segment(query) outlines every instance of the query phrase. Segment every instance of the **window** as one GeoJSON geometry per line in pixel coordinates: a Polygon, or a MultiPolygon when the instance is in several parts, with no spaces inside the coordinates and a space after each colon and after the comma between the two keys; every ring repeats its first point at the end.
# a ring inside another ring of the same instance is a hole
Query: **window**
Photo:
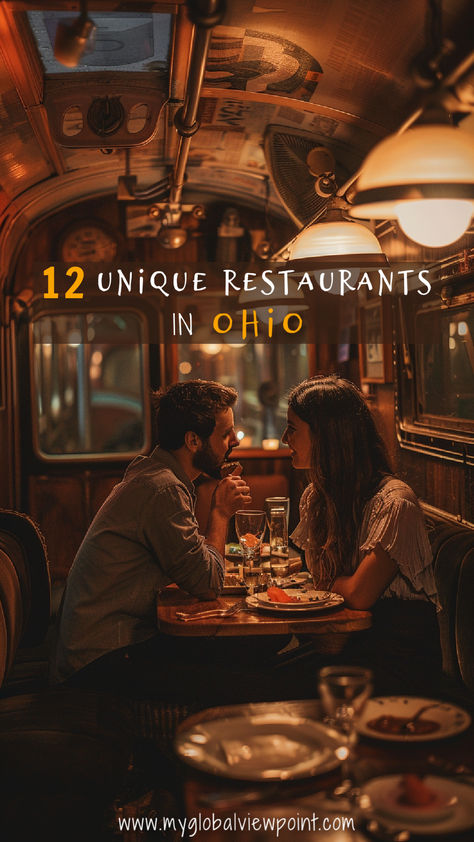
{"type": "Polygon", "coordinates": [[[305,344],[269,344],[183,344],[179,346],[178,355],[179,380],[186,380],[198,378],[217,381],[237,389],[239,396],[235,411],[236,429],[243,447],[262,447],[262,442],[269,447],[281,446],[281,436],[286,425],[287,395],[292,387],[308,376],[308,365],[307,348],[305,344]]]}
{"type": "Polygon", "coordinates": [[[443,311],[439,310],[418,314],[417,334],[419,338],[417,366],[418,421],[435,421],[438,425],[474,430],[474,301],[470,307],[462,306],[443,311]],[[429,338],[435,336],[439,340],[434,342],[429,338]]]}
{"type": "Polygon", "coordinates": [[[472,273],[449,281],[447,285],[437,289],[429,302],[418,304],[414,312],[407,312],[402,325],[408,344],[400,345],[397,422],[401,447],[468,464],[474,464],[474,280],[472,273]]]}
{"type": "Polygon", "coordinates": [[[33,410],[37,449],[43,458],[78,457],[85,455],[127,454],[139,452],[145,445],[148,435],[144,396],[145,392],[144,327],[138,315],[122,313],[112,313],[42,316],[33,322],[33,392],[35,403],[33,410]]]}

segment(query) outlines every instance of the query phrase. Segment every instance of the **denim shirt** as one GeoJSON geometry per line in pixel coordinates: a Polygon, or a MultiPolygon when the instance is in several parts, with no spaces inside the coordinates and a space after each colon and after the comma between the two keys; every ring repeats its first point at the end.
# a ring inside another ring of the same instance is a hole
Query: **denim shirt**
{"type": "Polygon", "coordinates": [[[224,562],[221,554],[200,535],[194,512],[195,497],[194,486],[171,453],[157,447],[150,456],[139,456],[129,465],[121,482],[116,485],[96,515],[78,551],[69,573],[58,620],[57,637],[52,668],[53,680],[62,681],[84,666],[110,651],[146,640],[157,633],[156,601],[160,590],[172,582],[195,596],[205,596],[210,590],[220,593],[223,584],[224,562]]]}

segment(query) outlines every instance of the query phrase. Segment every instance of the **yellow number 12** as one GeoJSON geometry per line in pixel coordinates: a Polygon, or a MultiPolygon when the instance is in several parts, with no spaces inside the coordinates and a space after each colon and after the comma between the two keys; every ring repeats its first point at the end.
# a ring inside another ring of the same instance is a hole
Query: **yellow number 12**
{"type": "MultiPolygon", "coordinates": [[[[84,294],[76,291],[84,279],[84,272],[82,268],[77,266],[73,266],[66,271],[66,275],[70,277],[75,276],[74,280],[70,287],[66,291],[65,298],[70,299],[82,299],[84,294]]],[[[46,299],[57,299],[59,296],[55,289],[55,270],[54,266],[51,266],[42,273],[47,277],[48,283],[47,292],[42,296],[46,299]]]]}

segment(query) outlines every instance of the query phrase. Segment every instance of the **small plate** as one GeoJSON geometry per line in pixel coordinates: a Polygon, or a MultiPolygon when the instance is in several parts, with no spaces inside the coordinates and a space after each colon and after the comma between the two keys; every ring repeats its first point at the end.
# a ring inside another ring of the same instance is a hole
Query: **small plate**
{"type": "Polygon", "coordinates": [[[456,735],[468,728],[471,722],[471,718],[467,711],[453,704],[441,702],[421,715],[421,718],[433,721],[439,724],[439,729],[428,733],[410,734],[382,733],[369,726],[368,723],[383,716],[408,718],[412,716],[423,706],[436,703],[437,700],[417,697],[393,696],[395,697],[376,697],[369,699],[357,723],[357,729],[359,733],[372,738],[398,742],[419,742],[435,740],[456,735]]]}
{"type": "Polygon", "coordinates": [[[338,767],[341,761],[337,755],[340,744],[340,738],[335,731],[322,724],[309,719],[284,714],[269,713],[251,716],[236,716],[200,723],[178,734],[175,740],[175,748],[179,757],[188,764],[206,772],[228,778],[265,781],[296,779],[328,772],[338,767]]]}
{"type": "Polygon", "coordinates": [[[291,609],[303,610],[309,606],[326,604],[332,600],[333,596],[332,592],[324,591],[317,591],[313,589],[294,588],[290,589],[281,588],[285,594],[293,599],[297,598],[299,602],[281,602],[271,599],[267,592],[258,593],[256,597],[259,603],[268,606],[280,608],[284,610],[291,609]]]}
{"type": "Polygon", "coordinates": [[[390,775],[372,779],[362,786],[361,794],[369,796],[372,805],[369,811],[370,816],[383,819],[384,824],[388,823],[388,829],[399,829],[402,824],[405,830],[418,834],[441,835],[462,831],[474,826],[474,787],[453,780],[430,775],[423,779],[425,784],[439,795],[440,801],[446,805],[450,802],[454,802],[451,807],[445,806],[444,812],[439,808],[432,808],[431,814],[429,808],[410,808],[406,805],[397,805],[395,795],[401,779],[401,775],[390,775]]]}
{"type": "Polygon", "coordinates": [[[322,602],[292,603],[272,603],[268,601],[259,600],[258,597],[263,594],[256,594],[258,595],[246,597],[246,603],[250,608],[268,611],[275,613],[292,613],[296,614],[311,613],[330,609],[342,606],[344,599],[340,594],[332,594],[331,599],[322,602]]]}
{"type": "Polygon", "coordinates": [[[273,579],[278,583],[277,587],[288,588],[300,587],[311,580],[311,574],[306,571],[301,571],[303,572],[293,574],[281,579],[273,579]]]}

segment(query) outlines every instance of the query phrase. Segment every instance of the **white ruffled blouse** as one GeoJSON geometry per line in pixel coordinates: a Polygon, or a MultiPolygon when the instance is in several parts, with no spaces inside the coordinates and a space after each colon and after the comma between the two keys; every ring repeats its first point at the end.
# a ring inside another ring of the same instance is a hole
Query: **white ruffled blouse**
{"type": "MultiPolygon", "coordinates": [[[[357,567],[364,556],[379,544],[398,565],[398,572],[382,596],[403,599],[416,599],[429,600],[439,607],[432,562],[432,554],[422,511],[415,494],[407,484],[397,478],[390,478],[383,482],[364,508],[358,543],[359,549],[352,562],[353,572],[357,567]]],[[[292,541],[305,552],[306,564],[311,572],[317,563],[317,553],[311,545],[311,537],[309,527],[309,506],[313,485],[309,485],[303,493],[300,502],[300,522],[291,536],[292,541]]]]}

